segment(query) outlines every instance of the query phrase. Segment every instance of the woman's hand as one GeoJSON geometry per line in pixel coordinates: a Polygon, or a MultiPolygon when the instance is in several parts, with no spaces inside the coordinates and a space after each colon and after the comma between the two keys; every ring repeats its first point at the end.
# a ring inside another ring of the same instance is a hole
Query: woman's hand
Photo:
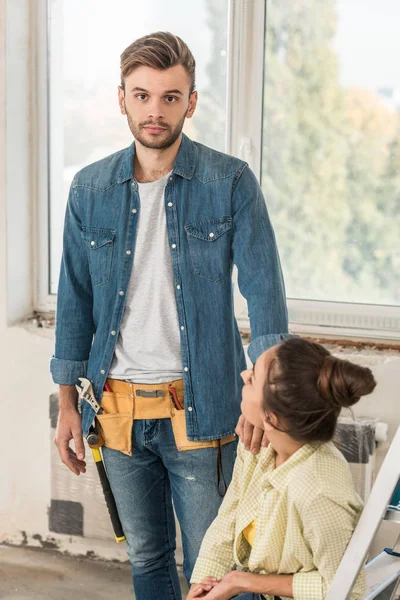
{"type": "Polygon", "coordinates": [[[212,587],[212,589],[203,596],[196,596],[202,598],[206,598],[206,600],[229,600],[241,592],[241,587],[237,584],[241,574],[236,571],[232,571],[226,575],[212,587]]]}
{"type": "Polygon", "coordinates": [[[197,584],[193,584],[190,589],[189,593],[186,600],[193,600],[199,598],[208,598],[208,593],[217,585],[220,580],[214,577],[206,577],[201,583],[197,584]]]}

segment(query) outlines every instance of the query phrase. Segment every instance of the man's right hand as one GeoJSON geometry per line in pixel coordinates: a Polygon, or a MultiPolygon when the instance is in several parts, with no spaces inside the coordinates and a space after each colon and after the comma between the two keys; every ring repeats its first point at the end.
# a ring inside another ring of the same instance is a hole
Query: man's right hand
{"type": "Polygon", "coordinates": [[[86,472],[85,453],[81,425],[81,417],[76,407],[76,403],[77,395],[74,386],[60,386],[59,407],[59,412],[58,419],[54,441],[57,447],[61,460],[74,474],[79,475],[86,472]],[[74,439],[75,451],[71,448],[69,444],[72,439],[74,439]]]}

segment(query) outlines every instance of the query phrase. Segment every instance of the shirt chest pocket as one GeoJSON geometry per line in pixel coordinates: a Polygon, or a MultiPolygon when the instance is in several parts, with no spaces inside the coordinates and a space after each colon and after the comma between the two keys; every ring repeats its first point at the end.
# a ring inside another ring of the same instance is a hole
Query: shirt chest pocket
{"type": "Polygon", "coordinates": [[[116,232],[115,230],[87,227],[83,227],[81,234],[88,252],[90,275],[91,275],[93,287],[101,285],[108,282],[110,278],[115,236],[116,232]]]}
{"type": "Polygon", "coordinates": [[[232,217],[223,217],[215,219],[186,225],[185,227],[189,248],[192,270],[194,274],[205,279],[216,282],[231,273],[231,241],[232,217]]]}

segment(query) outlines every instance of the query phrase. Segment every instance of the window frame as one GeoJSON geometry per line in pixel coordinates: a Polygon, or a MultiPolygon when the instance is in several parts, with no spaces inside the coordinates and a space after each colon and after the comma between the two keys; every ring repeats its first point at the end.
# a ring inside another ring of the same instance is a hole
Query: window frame
{"type": "MultiPolygon", "coordinates": [[[[60,155],[50,154],[50,132],[53,139],[52,148],[62,148],[63,138],[62,121],[55,119],[57,106],[53,104],[58,88],[62,91],[62,60],[60,39],[62,41],[62,0],[39,0],[32,9],[35,13],[36,69],[36,87],[35,104],[36,108],[35,165],[37,176],[37,256],[35,277],[36,281],[34,304],[38,311],[49,312],[55,311],[56,295],[50,293],[50,228],[51,194],[56,188],[60,164],[60,155]],[[53,142],[56,135],[57,145],[53,142]]],[[[226,151],[246,161],[260,180],[261,172],[263,116],[264,52],[267,12],[267,2],[263,0],[229,0],[228,26],[227,114],[226,151]]],[[[290,330],[302,334],[323,337],[400,340],[400,307],[394,306],[297,299],[287,298],[290,330]]],[[[238,324],[242,330],[250,329],[246,305],[235,284],[234,290],[238,324]]]]}
{"type": "Polygon", "coordinates": [[[50,293],[50,242],[51,178],[52,162],[50,154],[51,109],[50,96],[50,78],[52,74],[50,70],[51,61],[49,60],[51,49],[50,33],[51,29],[50,14],[52,7],[49,7],[48,0],[39,0],[34,8],[34,33],[35,51],[37,59],[35,76],[36,84],[35,90],[36,118],[36,134],[34,140],[35,153],[34,154],[35,170],[37,174],[36,196],[37,234],[36,247],[37,261],[35,261],[35,287],[34,302],[37,312],[54,312],[56,308],[56,295],[50,293]]]}

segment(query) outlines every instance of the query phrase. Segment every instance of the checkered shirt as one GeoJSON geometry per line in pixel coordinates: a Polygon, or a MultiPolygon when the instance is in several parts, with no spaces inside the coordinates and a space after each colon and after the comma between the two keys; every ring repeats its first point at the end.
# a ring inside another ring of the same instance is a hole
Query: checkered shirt
{"type": "MultiPolygon", "coordinates": [[[[275,453],[271,446],[262,450],[256,457],[239,443],[233,478],[218,514],[205,535],[191,579],[191,583],[198,583],[208,576],[222,577],[236,567],[258,574],[293,574],[293,596],[295,600],[323,600],[331,583],[363,508],[362,502],[355,491],[349,467],[344,457],[332,443],[316,445],[304,445],[284,463],[275,469],[275,453]],[[243,530],[255,519],[256,525],[254,542],[251,547],[243,535],[243,530]]],[[[349,600],[359,600],[364,590],[365,572],[361,571],[349,600]]],[[[273,600],[273,596],[265,594],[266,600],[273,600]]]]}

